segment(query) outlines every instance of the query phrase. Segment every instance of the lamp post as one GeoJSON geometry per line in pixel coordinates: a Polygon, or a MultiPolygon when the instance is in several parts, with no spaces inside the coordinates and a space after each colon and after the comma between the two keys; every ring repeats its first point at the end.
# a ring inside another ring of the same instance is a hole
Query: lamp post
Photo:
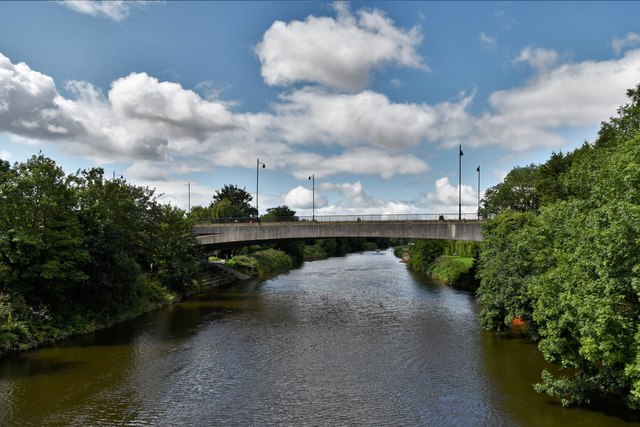
{"type": "Polygon", "coordinates": [[[460,144],[459,149],[459,186],[458,184],[459,190],[459,220],[461,220],[461,172],[461,159],[464,154],[463,153],[460,144]]]}
{"type": "Polygon", "coordinates": [[[265,164],[259,161],[259,158],[257,158],[256,167],[256,207],[257,217],[259,217],[259,198],[258,194],[259,184],[259,169],[261,165],[263,169],[267,166],[265,164]]]}
{"type": "Polygon", "coordinates": [[[312,175],[307,179],[312,180],[312,221],[315,221],[315,177],[313,173],[312,175]]]}
{"type": "Polygon", "coordinates": [[[188,212],[190,215],[190,182],[187,183],[188,189],[188,212]]]}
{"type": "Polygon", "coordinates": [[[477,168],[478,178],[477,197],[477,211],[478,221],[480,218],[480,213],[479,209],[480,199],[480,166],[479,164],[477,168]]]}

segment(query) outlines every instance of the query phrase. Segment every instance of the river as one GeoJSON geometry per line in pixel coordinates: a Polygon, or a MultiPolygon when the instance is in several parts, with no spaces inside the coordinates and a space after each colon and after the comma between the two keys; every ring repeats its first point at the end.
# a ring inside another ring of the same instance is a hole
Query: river
{"type": "Polygon", "coordinates": [[[478,307],[472,295],[433,283],[413,274],[388,251],[362,253],[308,263],[287,273],[263,281],[251,280],[223,289],[212,291],[115,327],[0,361],[0,424],[20,426],[110,426],[114,425],[205,426],[335,426],[352,425],[375,426],[607,426],[630,425],[621,419],[585,409],[567,409],[533,391],[530,383],[537,381],[544,364],[534,344],[522,339],[507,339],[480,330],[477,320],[478,307]]]}

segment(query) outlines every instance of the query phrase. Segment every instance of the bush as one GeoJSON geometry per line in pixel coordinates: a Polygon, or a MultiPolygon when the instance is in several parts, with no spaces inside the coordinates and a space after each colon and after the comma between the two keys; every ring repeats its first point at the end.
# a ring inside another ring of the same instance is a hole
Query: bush
{"type": "Polygon", "coordinates": [[[471,258],[452,257],[446,256],[440,256],[433,265],[430,271],[431,276],[435,279],[446,284],[452,284],[463,274],[468,271],[471,263],[473,259],[471,258]]]}
{"type": "Polygon", "coordinates": [[[322,259],[327,258],[327,254],[323,251],[319,245],[316,244],[312,246],[304,246],[304,260],[307,261],[318,260],[322,259]]]}
{"type": "Polygon", "coordinates": [[[228,261],[227,265],[232,268],[240,272],[250,276],[254,276],[258,275],[258,261],[254,258],[250,256],[246,255],[239,255],[234,257],[228,261]]]}

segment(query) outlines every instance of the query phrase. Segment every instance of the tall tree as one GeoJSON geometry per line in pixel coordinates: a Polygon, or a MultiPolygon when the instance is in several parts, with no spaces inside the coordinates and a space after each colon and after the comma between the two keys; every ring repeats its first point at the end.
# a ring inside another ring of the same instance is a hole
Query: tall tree
{"type": "Polygon", "coordinates": [[[296,221],[300,219],[295,216],[297,212],[292,210],[286,205],[276,207],[267,209],[267,213],[260,218],[265,222],[286,221],[296,221]]]}
{"type": "Polygon", "coordinates": [[[480,212],[482,216],[489,217],[508,210],[522,212],[530,211],[534,212],[538,211],[540,205],[538,192],[536,188],[537,172],[538,167],[534,164],[524,167],[516,167],[506,176],[503,182],[487,190],[481,204],[480,212]]]}
{"type": "MultiPolygon", "coordinates": [[[[229,212],[231,214],[227,217],[254,217],[258,215],[258,210],[249,204],[254,198],[245,189],[241,189],[234,185],[227,184],[219,190],[217,190],[213,196],[213,201],[210,207],[214,209],[214,217],[216,214],[216,206],[226,200],[230,202],[223,208],[225,209],[219,208],[217,210],[225,213],[229,212]],[[233,206],[233,208],[229,208],[228,206],[233,206]]],[[[222,216],[215,216],[219,218],[222,216]]]]}
{"type": "Polygon", "coordinates": [[[54,161],[40,154],[7,170],[5,162],[0,183],[0,220],[0,285],[4,292],[22,294],[30,303],[60,303],[63,294],[75,285],[85,282],[87,277],[82,268],[90,261],[85,245],[85,236],[78,220],[76,195],[72,189],[77,183],[73,177],[67,177],[62,170],[54,161]]]}
{"type": "Polygon", "coordinates": [[[161,222],[157,237],[158,243],[154,258],[154,264],[153,273],[157,275],[163,285],[176,292],[183,293],[194,290],[196,281],[199,277],[199,250],[193,230],[193,222],[184,218],[184,211],[165,204],[162,208],[161,222]]]}

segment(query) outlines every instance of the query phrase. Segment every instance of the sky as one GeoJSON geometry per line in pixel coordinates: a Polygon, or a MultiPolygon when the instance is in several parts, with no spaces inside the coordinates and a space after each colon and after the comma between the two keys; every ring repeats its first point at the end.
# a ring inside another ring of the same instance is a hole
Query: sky
{"type": "Polygon", "coordinates": [[[301,215],[341,215],[457,213],[460,172],[462,212],[476,213],[478,194],[499,183],[513,167],[545,162],[553,152],[568,152],[596,138],[599,126],[627,102],[626,91],[640,83],[640,2],[438,2],[400,1],[314,2],[212,2],[60,1],[56,2],[0,2],[0,159],[21,163],[39,152],[55,160],[68,174],[94,167],[104,168],[106,177],[122,176],[129,182],[155,189],[160,201],[186,210],[196,205],[208,206],[215,191],[228,184],[244,188],[254,196],[258,187],[260,213],[285,204],[301,215]]]}

